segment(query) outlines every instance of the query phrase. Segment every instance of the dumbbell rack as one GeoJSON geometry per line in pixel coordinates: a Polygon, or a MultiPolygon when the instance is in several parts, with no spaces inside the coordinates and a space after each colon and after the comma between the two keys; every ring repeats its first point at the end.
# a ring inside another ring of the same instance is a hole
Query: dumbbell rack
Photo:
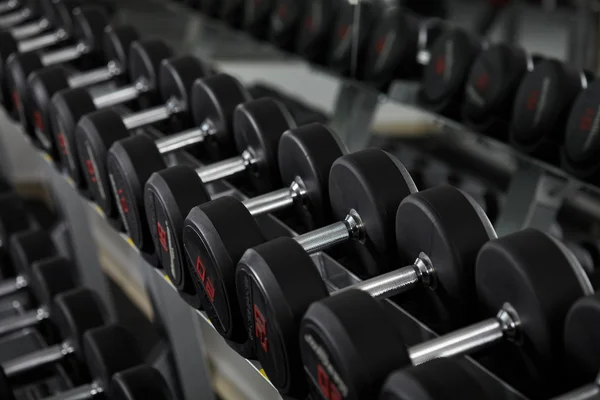
{"type": "MultiPolygon", "coordinates": [[[[183,302],[163,273],[149,265],[131,244],[131,240],[114,229],[96,206],[80,194],[69,180],[56,169],[53,160],[30,144],[19,127],[0,112],[1,144],[3,171],[15,181],[44,181],[59,203],[72,235],[75,259],[80,267],[81,281],[100,293],[108,305],[112,303],[106,279],[107,274],[114,280],[126,280],[128,285],[148,294],[151,304],[141,299],[134,299],[146,313],[163,326],[171,344],[183,399],[213,399],[211,369],[220,370],[238,383],[239,387],[248,398],[269,400],[281,398],[265,376],[259,364],[243,359],[232,351],[215,331],[204,313],[196,311],[183,302]]],[[[470,132],[452,122],[431,116],[440,127],[440,137],[475,154],[498,149],[501,155],[495,164],[508,175],[517,170],[509,185],[506,214],[501,216],[498,229],[507,232],[533,225],[540,228],[549,223],[562,203],[568,201],[600,220],[600,190],[573,179],[556,168],[520,156],[503,144],[470,132]]],[[[413,103],[414,83],[401,83],[384,96],[354,81],[341,81],[331,123],[352,149],[364,146],[369,140],[369,132],[375,111],[381,102],[400,102],[409,106],[413,103]]],[[[212,21],[205,23],[201,18],[175,5],[149,4],[144,1],[144,7],[156,7],[162,18],[175,20],[186,29],[184,44],[178,43],[177,38],[168,38],[183,51],[193,51],[209,59],[224,59],[228,56],[219,43],[232,40],[240,42],[234,47],[247,49],[254,57],[283,60],[290,57],[264,44],[245,45],[253,40],[212,21]]],[[[318,253],[313,259],[330,288],[344,288],[359,280],[325,253],[318,253]]],[[[437,335],[393,303],[388,302],[408,344],[413,345],[437,335]]],[[[291,235],[295,234],[281,222],[270,216],[264,216],[258,221],[267,232],[291,235]]],[[[526,398],[488,372],[486,377],[497,386],[499,395],[506,399],[522,399],[526,398]]],[[[243,199],[244,195],[225,183],[219,182],[210,186],[212,193],[227,194],[243,199]]],[[[184,154],[170,155],[170,162],[198,165],[194,159],[184,154]]],[[[473,360],[473,368],[483,368],[473,360]]],[[[148,133],[158,135],[154,130],[148,133]]]]}

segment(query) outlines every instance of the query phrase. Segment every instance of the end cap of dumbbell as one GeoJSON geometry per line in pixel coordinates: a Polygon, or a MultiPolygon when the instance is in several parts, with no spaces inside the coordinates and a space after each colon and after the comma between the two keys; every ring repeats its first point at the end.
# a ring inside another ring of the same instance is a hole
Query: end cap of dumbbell
{"type": "Polygon", "coordinates": [[[535,363],[544,369],[563,361],[564,347],[562,335],[565,319],[571,305],[579,298],[592,291],[591,285],[583,269],[575,257],[566,246],[543,232],[533,229],[526,229],[489,242],[483,246],[478,256],[475,274],[477,293],[481,303],[487,311],[495,314],[508,304],[510,308],[509,315],[515,314],[522,323],[519,328],[519,334],[527,340],[528,346],[519,348],[524,350],[524,356],[539,361],[535,363]]]}
{"type": "Polygon", "coordinates": [[[332,222],[332,216],[329,195],[329,173],[334,162],[347,152],[345,146],[333,131],[321,123],[313,123],[286,131],[281,137],[278,148],[278,162],[282,181],[284,185],[289,185],[299,178],[306,191],[307,200],[299,207],[301,216],[310,230],[332,222]]]}
{"type": "Polygon", "coordinates": [[[110,383],[113,375],[144,363],[144,358],[135,337],[123,326],[116,324],[112,324],[88,330],[83,336],[83,347],[85,359],[92,377],[105,387],[110,383]]]}
{"type": "Polygon", "coordinates": [[[385,380],[392,371],[410,366],[411,360],[400,335],[381,303],[366,293],[358,290],[350,289],[312,304],[304,316],[300,332],[300,346],[306,374],[312,386],[319,391],[320,365],[329,365],[330,377],[339,377],[333,383],[339,391],[342,398],[354,396],[376,399],[385,380]]]}
{"type": "Polygon", "coordinates": [[[116,26],[112,25],[107,25],[104,30],[103,44],[103,48],[105,59],[109,62],[114,61],[117,65],[117,67],[123,71],[127,69],[129,58],[128,58],[131,45],[139,39],[139,31],[132,25],[120,25],[116,26]]]}
{"type": "Polygon", "coordinates": [[[277,100],[270,98],[261,98],[261,99],[249,101],[236,107],[233,118],[234,132],[237,149],[240,154],[245,151],[249,151],[256,160],[249,175],[255,187],[260,192],[268,191],[281,186],[277,154],[278,145],[282,134],[289,129],[296,127],[296,123],[287,108],[277,100]]]}
{"type": "Polygon", "coordinates": [[[445,400],[449,398],[462,399],[486,399],[491,398],[489,393],[483,385],[484,380],[478,377],[476,368],[465,358],[439,358],[415,367],[406,368],[390,375],[384,385],[380,399],[385,400],[445,400]]]}
{"type": "Polygon", "coordinates": [[[152,174],[145,186],[144,193],[144,201],[147,219],[153,242],[162,264],[175,286],[181,291],[193,290],[186,264],[182,240],[184,222],[185,218],[194,206],[210,201],[210,197],[203,183],[194,169],[183,165],[172,167],[152,174]]]}
{"type": "Polygon", "coordinates": [[[364,241],[353,240],[350,245],[362,263],[361,270],[355,272],[363,277],[378,275],[397,267],[397,249],[395,241],[395,215],[402,200],[417,189],[408,171],[397,159],[383,150],[371,148],[343,156],[334,162],[329,175],[329,192],[334,220],[343,221],[351,210],[355,210],[364,222],[364,241]],[[395,182],[394,186],[388,183],[395,182]]]}
{"type": "Polygon", "coordinates": [[[296,398],[303,398],[306,387],[297,335],[300,318],[310,304],[328,296],[328,291],[323,279],[310,256],[296,240],[282,237],[254,247],[246,251],[238,264],[235,277],[241,314],[252,340],[256,342],[256,350],[259,360],[270,380],[280,392],[296,398]]]}
{"type": "Polygon", "coordinates": [[[165,379],[159,371],[147,365],[140,365],[115,374],[112,378],[108,392],[108,397],[112,400],[137,400],[141,399],[150,400],[173,400],[174,398],[167,384],[165,379]]]}
{"type": "Polygon", "coordinates": [[[466,80],[474,59],[481,49],[481,45],[475,37],[468,32],[458,29],[452,29],[441,35],[433,44],[430,51],[430,60],[424,71],[422,83],[422,99],[428,104],[435,105],[451,100],[454,96],[461,95],[466,80]]]}
{"type": "Polygon", "coordinates": [[[4,247],[10,249],[10,240],[11,236],[17,233],[25,231],[31,228],[30,217],[26,209],[22,198],[15,193],[7,193],[0,196],[0,240],[4,247]]]}
{"type": "Polygon", "coordinates": [[[572,306],[566,318],[564,334],[568,368],[573,370],[582,381],[593,381],[600,369],[600,335],[599,331],[600,327],[600,291],[592,295],[580,299],[572,306]]]}
{"type": "Polygon", "coordinates": [[[497,237],[494,228],[479,204],[470,196],[455,187],[443,185],[415,193],[405,198],[398,208],[396,216],[396,241],[401,265],[409,265],[414,262],[416,257],[424,256],[436,272],[430,287],[437,289],[433,291],[425,291],[441,321],[454,320],[464,324],[468,319],[469,305],[475,301],[475,284],[474,269],[479,251],[484,244],[497,237]]]}
{"type": "Polygon", "coordinates": [[[600,102],[600,80],[593,83],[580,93],[571,109],[566,129],[564,151],[568,162],[578,169],[584,170],[590,167],[596,167],[598,164],[598,155],[600,152],[600,140],[598,137],[600,133],[600,123],[598,123],[600,102]]]}
{"type": "Polygon", "coordinates": [[[236,152],[236,147],[233,138],[233,115],[236,107],[250,99],[250,95],[239,80],[227,74],[218,74],[195,81],[191,91],[191,110],[196,125],[200,127],[208,123],[215,133],[201,144],[214,159],[219,160],[234,156],[236,152]]]}
{"type": "Polygon", "coordinates": [[[58,257],[47,258],[33,263],[29,276],[28,283],[32,292],[39,303],[47,305],[52,303],[55,297],[61,293],[74,289],[77,285],[77,271],[73,264],[68,260],[62,257],[58,257]]]}
{"type": "Polygon", "coordinates": [[[28,274],[34,262],[43,260],[47,258],[54,257],[59,254],[50,235],[45,231],[37,229],[32,229],[27,231],[14,234],[10,239],[10,253],[14,268],[19,273],[28,274]]]}
{"type": "Polygon", "coordinates": [[[518,144],[525,145],[537,143],[540,139],[559,140],[562,135],[570,108],[581,89],[581,75],[560,61],[554,60],[547,60],[541,62],[531,71],[525,75],[517,91],[512,112],[511,139],[518,144]]]}
{"type": "Polygon", "coordinates": [[[125,220],[127,230],[137,248],[146,253],[151,253],[153,248],[147,224],[146,214],[144,210],[144,186],[153,173],[168,168],[158,150],[154,140],[144,134],[138,134],[115,142],[109,149],[106,161],[109,178],[114,183],[120,202],[117,206],[121,207],[122,216],[125,220]]]}
{"type": "Polygon", "coordinates": [[[187,216],[183,230],[183,241],[190,271],[188,273],[192,279],[197,279],[203,291],[202,303],[204,309],[214,322],[215,327],[219,333],[229,340],[241,343],[247,340],[247,335],[240,322],[241,317],[236,299],[235,276],[236,265],[246,250],[266,241],[257,223],[242,202],[230,196],[226,196],[194,207],[187,216]]]}
{"type": "Polygon", "coordinates": [[[77,125],[75,132],[75,143],[80,164],[78,166],[85,179],[94,199],[103,210],[106,215],[112,218],[118,216],[111,190],[111,184],[106,172],[106,159],[110,147],[119,140],[129,137],[130,132],[123,121],[123,117],[111,109],[102,109],[84,116],[77,125]]]}

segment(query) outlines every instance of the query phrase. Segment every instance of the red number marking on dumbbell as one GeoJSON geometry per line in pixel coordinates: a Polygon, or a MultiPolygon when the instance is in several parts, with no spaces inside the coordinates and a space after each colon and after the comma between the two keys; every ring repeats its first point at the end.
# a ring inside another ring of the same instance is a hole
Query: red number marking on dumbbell
{"type": "Polygon", "coordinates": [[[89,159],[87,159],[86,162],[87,169],[90,176],[93,183],[96,183],[97,181],[96,173],[93,162],[89,159]]]}
{"type": "Polygon", "coordinates": [[[591,107],[587,107],[585,110],[580,123],[580,129],[583,131],[588,132],[591,130],[595,116],[595,109],[591,107]]]}
{"type": "Polygon", "coordinates": [[[446,61],[445,57],[441,57],[436,60],[435,69],[437,75],[443,75],[446,69],[446,61]]]}
{"type": "Polygon", "coordinates": [[[169,252],[167,236],[167,234],[160,222],[157,222],[157,229],[160,243],[165,252],[169,252]]]}
{"type": "Polygon", "coordinates": [[[341,400],[342,397],[338,389],[335,385],[331,380],[329,376],[321,364],[319,364],[317,368],[318,374],[318,382],[322,392],[328,400],[341,400]]]}
{"type": "Polygon", "coordinates": [[[18,91],[14,90],[12,94],[13,100],[14,103],[16,108],[20,110],[22,106],[22,105],[18,91]]]}
{"type": "Polygon", "coordinates": [[[265,318],[256,304],[254,304],[254,308],[255,330],[256,338],[259,339],[261,345],[266,353],[268,353],[268,343],[266,322],[265,318]]]}
{"type": "Polygon", "coordinates": [[[478,77],[476,85],[479,90],[484,91],[488,88],[489,84],[489,74],[485,73],[483,73],[478,77]]]}
{"type": "Polygon", "coordinates": [[[65,155],[69,155],[69,149],[67,140],[65,135],[62,132],[58,134],[58,138],[59,144],[63,154],[65,155]]]}
{"type": "Polygon", "coordinates": [[[34,113],[34,119],[35,125],[39,131],[44,132],[45,130],[45,126],[43,120],[43,118],[41,112],[38,110],[37,109],[34,113]]]}
{"type": "Polygon", "coordinates": [[[530,94],[527,103],[527,109],[531,111],[536,110],[537,107],[539,102],[540,95],[540,91],[538,90],[532,90],[530,94]]]}
{"type": "Polygon", "coordinates": [[[216,290],[209,276],[207,279],[206,273],[206,269],[201,261],[199,256],[196,263],[196,270],[199,276],[205,287],[206,292],[209,297],[211,302],[214,302],[215,294],[216,290]]]}
{"type": "Polygon", "coordinates": [[[119,189],[118,191],[120,203],[121,203],[121,206],[124,213],[128,213],[129,211],[129,209],[126,197],[122,194],[124,193],[123,189],[119,189]]]}

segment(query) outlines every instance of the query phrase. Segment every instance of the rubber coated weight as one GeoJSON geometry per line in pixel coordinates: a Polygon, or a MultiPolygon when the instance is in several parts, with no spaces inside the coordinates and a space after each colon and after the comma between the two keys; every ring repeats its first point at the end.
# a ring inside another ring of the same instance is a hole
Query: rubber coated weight
{"type": "Polygon", "coordinates": [[[29,290],[40,304],[48,305],[52,303],[56,296],[64,292],[74,289],[77,285],[77,278],[76,280],[77,271],[74,265],[68,260],[62,257],[54,257],[34,262],[29,271],[21,271],[27,278],[29,290]]]}
{"type": "Polygon", "coordinates": [[[385,383],[379,400],[445,400],[449,398],[460,399],[486,399],[495,398],[477,374],[470,362],[466,358],[437,359],[418,366],[398,371],[389,376],[385,383]]]}
{"type": "Polygon", "coordinates": [[[10,237],[16,233],[26,231],[32,228],[31,220],[24,203],[21,197],[14,193],[5,193],[0,196],[0,239],[3,249],[10,251],[10,237]]]}
{"type": "Polygon", "coordinates": [[[165,379],[158,370],[146,365],[140,365],[115,374],[112,379],[108,392],[108,397],[112,400],[170,400],[174,399],[165,379]]]}
{"type": "Polygon", "coordinates": [[[304,12],[305,2],[292,0],[276,0],[270,20],[270,27],[269,38],[272,43],[283,49],[290,50],[293,48],[295,40],[304,12]]]}
{"type": "Polygon", "coordinates": [[[482,208],[471,196],[451,186],[444,185],[416,193],[405,198],[398,208],[396,216],[396,239],[400,265],[411,265],[421,253],[430,261],[435,271],[435,282],[431,285],[434,290],[420,291],[417,295],[412,292],[408,295],[412,301],[406,306],[417,308],[408,310],[416,315],[427,315],[433,326],[458,327],[473,319],[473,311],[470,305],[476,303],[474,271],[478,253],[485,243],[497,237],[492,225],[482,208]]]}
{"type": "Polygon", "coordinates": [[[575,302],[569,311],[566,319],[564,331],[564,338],[569,374],[582,383],[594,380],[600,369],[600,347],[598,343],[600,328],[600,292],[596,292],[595,294],[582,298],[575,302]]]}
{"type": "Polygon", "coordinates": [[[478,257],[475,273],[475,279],[478,297],[483,307],[491,313],[495,313],[508,303],[512,307],[522,322],[519,328],[521,339],[517,342],[526,344],[519,347],[524,357],[534,369],[534,375],[547,375],[548,371],[560,365],[564,359],[563,337],[562,335],[565,319],[570,308],[577,299],[591,292],[591,285],[572,253],[563,245],[549,236],[533,229],[528,229],[491,241],[484,245],[478,257]]]}
{"type": "Polygon", "coordinates": [[[302,370],[297,334],[302,314],[308,304],[328,296],[328,292],[324,282],[309,256],[297,242],[289,238],[280,238],[254,247],[244,253],[239,263],[235,277],[240,308],[247,330],[244,340],[255,343],[255,350],[259,360],[271,382],[283,393],[293,396],[301,396],[306,393],[307,389],[302,370]]]}
{"type": "Polygon", "coordinates": [[[418,191],[405,167],[392,156],[385,152],[377,149],[367,149],[340,158],[334,162],[329,175],[329,193],[334,220],[342,221],[352,209],[357,212],[364,223],[364,241],[351,241],[349,249],[360,261],[360,269],[354,272],[363,277],[378,275],[397,267],[397,253],[395,239],[395,224],[394,217],[401,201],[408,195],[418,191]],[[391,187],[390,182],[396,182],[391,187]]]}
{"type": "Polygon", "coordinates": [[[57,256],[58,252],[51,238],[47,232],[36,229],[31,230],[15,234],[10,239],[10,254],[13,265],[17,273],[27,273],[30,269],[34,262],[57,256]]]}
{"type": "Polygon", "coordinates": [[[463,101],[465,90],[465,84],[474,61],[481,49],[481,45],[477,39],[469,33],[463,30],[453,29],[442,34],[432,45],[429,62],[424,71],[422,81],[422,85],[419,97],[421,104],[427,108],[439,114],[453,118],[458,118],[460,105],[463,101]]]}
{"type": "MultiPolygon", "coordinates": [[[[117,113],[110,109],[105,109],[92,112],[84,116],[79,122],[75,130],[75,142],[79,164],[79,170],[83,172],[83,176],[86,182],[84,186],[89,188],[93,198],[109,218],[118,218],[118,212],[112,192],[107,170],[107,157],[108,151],[112,144],[121,139],[126,138],[131,134],[123,122],[123,118],[117,113]]],[[[70,176],[78,175],[79,171],[69,171],[70,176]]]]}
{"type": "MultiPolygon", "coordinates": [[[[527,72],[529,60],[523,49],[516,49],[504,44],[494,44],[483,50],[476,59],[474,63],[466,83],[466,90],[462,113],[464,119],[473,126],[484,126],[490,124],[492,119],[496,119],[507,125],[510,120],[514,101],[519,84],[527,72]]],[[[502,140],[508,140],[507,129],[502,129],[502,140]]]]}
{"type": "Polygon", "coordinates": [[[332,38],[331,30],[334,25],[340,5],[340,0],[305,0],[307,4],[304,8],[304,13],[298,33],[295,46],[296,52],[309,61],[320,63],[325,63],[332,38]]]}
{"type": "Polygon", "coordinates": [[[349,399],[372,399],[377,398],[382,385],[390,372],[410,364],[411,360],[406,349],[399,345],[400,334],[390,321],[382,305],[368,294],[358,290],[349,290],[313,303],[308,309],[303,319],[300,334],[300,347],[305,370],[311,390],[316,398],[322,398],[324,390],[340,398],[349,399]],[[320,385],[324,377],[328,378],[329,386],[320,385]]]}
{"type": "Polygon", "coordinates": [[[512,120],[510,134],[511,144],[521,151],[551,162],[557,162],[559,153],[559,149],[563,142],[569,113],[577,96],[582,89],[582,75],[561,62],[556,60],[547,60],[538,64],[534,70],[528,73],[522,81],[517,92],[512,113],[512,120]]]}
{"type": "Polygon", "coordinates": [[[245,0],[244,11],[242,22],[242,29],[254,36],[258,38],[265,38],[267,34],[269,25],[269,19],[277,1],[275,0],[263,0],[258,2],[254,0],[245,0]]]}

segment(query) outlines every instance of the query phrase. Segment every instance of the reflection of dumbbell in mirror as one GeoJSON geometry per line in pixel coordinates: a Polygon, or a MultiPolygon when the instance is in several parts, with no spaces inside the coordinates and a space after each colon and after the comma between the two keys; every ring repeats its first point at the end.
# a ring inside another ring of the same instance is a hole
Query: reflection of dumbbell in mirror
{"type": "MultiPolygon", "coordinates": [[[[348,208],[350,212],[345,222],[293,238],[280,238],[248,250],[241,259],[236,272],[237,294],[242,311],[240,315],[246,318],[247,336],[255,342],[258,357],[269,378],[278,389],[295,397],[305,393],[306,388],[302,373],[302,364],[297,336],[302,316],[312,302],[329,297],[326,285],[309,254],[330,245],[353,238],[359,240],[377,229],[368,211],[369,206],[356,207],[347,203],[346,208],[337,204],[338,212],[348,208]],[[281,313],[283,309],[294,310],[292,314],[281,313]],[[302,292],[293,291],[295,287],[302,287],[302,292]]],[[[399,205],[395,220],[396,226],[413,234],[410,240],[401,240],[398,246],[405,245],[404,252],[410,252],[416,261],[406,267],[387,272],[396,267],[391,263],[382,271],[380,276],[364,281],[352,287],[376,298],[387,298],[419,288],[431,289],[444,306],[444,310],[439,312],[441,318],[452,320],[449,324],[459,325],[472,318],[467,307],[474,298],[473,271],[478,250],[495,235],[491,224],[479,206],[473,199],[459,190],[449,186],[441,186],[408,195],[410,189],[407,185],[404,192],[408,196],[399,205]]],[[[362,176],[368,183],[368,166],[372,161],[362,160],[362,164],[355,163],[354,168],[362,170],[362,176]]],[[[331,182],[342,177],[333,167],[331,173],[331,182]]],[[[381,168],[371,170],[370,174],[385,174],[381,168]]],[[[383,240],[375,236],[371,236],[370,241],[383,240]]],[[[376,331],[378,326],[364,322],[376,331]]],[[[344,291],[335,294],[344,296],[344,291]]]]}
{"type": "MultiPolygon", "coordinates": [[[[332,221],[328,192],[328,176],[333,162],[344,154],[334,133],[323,125],[316,123],[289,130],[282,135],[278,149],[278,161],[280,178],[285,188],[242,201],[228,196],[204,203],[197,203],[184,222],[182,238],[175,233],[180,229],[179,220],[172,221],[168,212],[163,212],[160,204],[147,206],[147,212],[156,209],[155,213],[150,221],[152,234],[166,270],[170,269],[177,280],[177,286],[184,293],[190,285],[198,292],[197,297],[219,333],[227,339],[243,345],[245,329],[236,300],[234,275],[236,264],[247,249],[266,240],[254,218],[263,214],[292,209],[310,230],[322,226],[332,221]],[[210,251],[208,256],[198,245],[200,239],[210,251]],[[184,244],[186,255],[182,253],[181,240],[184,244]],[[182,259],[187,256],[188,263],[182,259]],[[179,271],[185,267],[188,271],[179,271]]],[[[234,343],[229,343],[239,352],[250,358],[254,352],[252,346],[238,346],[234,343]]]]}
{"type": "Polygon", "coordinates": [[[281,187],[277,157],[277,147],[282,134],[287,130],[296,126],[288,110],[280,102],[267,98],[247,102],[236,106],[231,123],[236,150],[240,155],[195,169],[185,166],[177,166],[153,173],[146,183],[142,198],[132,196],[141,194],[138,189],[128,187],[129,180],[123,179],[127,171],[116,162],[111,162],[109,172],[116,183],[116,194],[119,198],[117,203],[129,229],[136,229],[130,233],[137,246],[145,250],[158,251],[158,260],[164,267],[182,296],[196,307],[200,307],[192,282],[188,279],[181,239],[184,220],[191,208],[210,200],[206,187],[207,183],[243,175],[247,176],[258,193],[281,187]],[[170,245],[162,246],[166,239],[171,241],[170,245]]]}
{"type": "Polygon", "coordinates": [[[421,83],[421,88],[418,94],[419,103],[426,108],[441,115],[459,120],[460,116],[460,106],[465,95],[465,84],[474,61],[482,49],[482,45],[478,38],[464,30],[456,29],[449,29],[435,40],[431,47],[429,61],[423,72],[421,83]]]}
{"type": "Polygon", "coordinates": [[[473,353],[500,342],[511,344],[518,350],[531,381],[547,382],[549,378],[557,379],[564,357],[561,330],[570,307],[579,298],[592,292],[591,284],[575,257],[562,243],[539,231],[528,229],[486,243],[479,252],[475,268],[474,285],[477,297],[484,309],[496,316],[409,348],[399,340],[399,333],[381,304],[361,290],[347,290],[337,296],[332,296],[311,305],[304,317],[300,328],[301,351],[305,369],[315,393],[319,393],[320,398],[328,398],[328,392],[342,393],[345,398],[351,393],[354,398],[375,398],[386,378],[393,370],[424,363],[433,359],[473,353]],[[325,378],[334,377],[327,386],[318,385],[325,378]],[[355,315],[364,316],[358,324],[355,315]]]}
{"type": "Polygon", "coordinates": [[[512,146],[525,153],[555,164],[559,161],[560,149],[565,140],[565,133],[570,112],[579,93],[587,87],[591,75],[574,69],[559,60],[545,60],[539,64],[523,78],[519,87],[513,104],[512,117],[510,128],[510,141],[512,146]]]}
{"type": "Polygon", "coordinates": [[[76,41],[72,44],[46,51],[19,53],[13,53],[7,60],[3,78],[15,109],[15,115],[23,124],[31,122],[26,118],[32,114],[29,96],[29,88],[27,80],[31,73],[44,67],[48,66],[77,61],[85,65],[95,65],[99,63],[104,29],[108,22],[108,18],[102,7],[90,6],[75,8],[72,13],[73,37],[76,41]]]}
{"type": "MultiPolygon", "coordinates": [[[[196,127],[176,134],[166,136],[155,141],[145,135],[134,135],[130,137],[130,131],[125,124],[113,124],[110,130],[103,131],[99,129],[80,129],[76,135],[77,146],[84,177],[95,201],[109,218],[117,218],[119,213],[112,190],[112,183],[108,175],[108,168],[118,171],[112,175],[117,183],[125,179],[128,195],[117,196],[126,199],[127,208],[143,206],[143,186],[152,173],[167,168],[163,155],[192,146],[204,149],[218,159],[232,156],[236,153],[231,126],[233,110],[239,104],[247,100],[249,96],[239,81],[227,74],[219,74],[182,85],[181,90],[190,90],[182,98],[186,102],[196,127]],[[113,167],[106,167],[111,164],[117,164],[113,167]]],[[[140,242],[137,233],[138,222],[127,219],[128,229],[136,244],[140,242]]],[[[92,121],[99,117],[89,116],[92,121]]]]}
{"type": "Polygon", "coordinates": [[[304,29],[301,25],[302,19],[305,13],[304,9],[307,2],[294,0],[276,0],[270,18],[270,24],[268,36],[269,40],[274,44],[279,47],[286,50],[293,50],[299,30],[304,29]]]}
{"type": "Polygon", "coordinates": [[[278,0],[266,0],[262,1],[248,0],[244,0],[243,13],[242,15],[241,28],[251,35],[261,39],[265,38],[268,32],[269,26],[269,19],[278,0]]]}
{"type": "Polygon", "coordinates": [[[82,87],[88,87],[113,80],[117,84],[125,84],[128,80],[127,69],[129,49],[132,43],[138,39],[138,34],[135,28],[131,26],[126,25],[117,27],[110,26],[106,27],[105,31],[103,51],[107,62],[104,66],[80,73],[75,74],[64,66],[60,65],[48,67],[32,73],[28,80],[32,114],[27,116],[29,122],[24,124],[25,128],[34,130],[28,132],[32,137],[36,137],[45,151],[49,152],[52,156],[56,156],[56,147],[51,129],[49,110],[49,105],[53,95],[63,89],[82,87]]]}
{"type": "Polygon", "coordinates": [[[60,156],[61,165],[78,186],[84,187],[85,181],[79,167],[75,135],[77,124],[84,115],[109,107],[124,104],[131,101],[137,101],[142,109],[157,105],[161,100],[159,78],[162,62],[172,56],[172,49],[163,40],[138,40],[130,46],[128,54],[128,73],[131,83],[104,94],[94,95],[86,88],[77,88],[64,90],[57,93],[52,97],[49,107],[50,121],[49,128],[54,137],[54,142],[60,156]]]}
{"type": "Polygon", "coordinates": [[[41,369],[59,362],[64,364],[68,363],[74,367],[68,369],[75,371],[86,368],[83,358],[82,339],[85,332],[91,329],[105,325],[108,321],[107,313],[98,295],[90,290],[81,288],[67,291],[56,296],[52,304],[52,321],[58,332],[61,342],[5,362],[0,364],[0,394],[12,378],[37,370],[41,369]]]}
{"type": "Polygon", "coordinates": [[[299,29],[295,44],[295,51],[301,56],[309,61],[321,64],[325,64],[332,39],[331,32],[341,4],[341,0],[331,0],[327,1],[321,0],[305,0],[304,12],[301,18],[301,29],[299,29]]]}

